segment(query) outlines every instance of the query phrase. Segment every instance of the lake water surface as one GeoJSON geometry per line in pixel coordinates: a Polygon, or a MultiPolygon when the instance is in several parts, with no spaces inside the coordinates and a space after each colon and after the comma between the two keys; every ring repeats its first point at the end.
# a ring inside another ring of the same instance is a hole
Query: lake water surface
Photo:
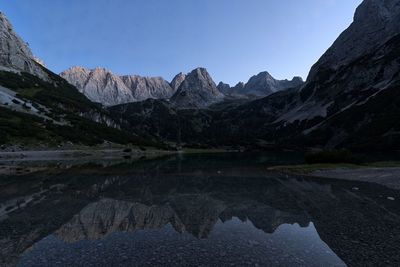
{"type": "Polygon", "coordinates": [[[99,162],[82,164],[60,163],[49,169],[26,175],[0,177],[0,266],[347,266],[400,266],[400,193],[376,184],[303,177],[268,171],[269,166],[301,162],[299,155],[287,153],[253,154],[175,155],[153,160],[99,162]]]}

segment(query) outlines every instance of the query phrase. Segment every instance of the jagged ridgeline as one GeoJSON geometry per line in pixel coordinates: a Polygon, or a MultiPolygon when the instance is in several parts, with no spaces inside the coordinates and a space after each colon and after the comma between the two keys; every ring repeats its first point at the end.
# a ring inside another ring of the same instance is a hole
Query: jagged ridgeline
{"type": "MultiPolygon", "coordinates": [[[[182,142],[192,145],[206,146],[225,145],[249,145],[298,148],[311,147],[334,148],[350,148],[356,150],[400,150],[400,0],[365,0],[357,9],[353,23],[341,35],[313,67],[305,84],[300,86],[279,91],[254,101],[233,101],[214,104],[207,109],[195,110],[180,110],[170,106],[166,103],[149,102],[138,104],[131,104],[109,108],[114,116],[123,116],[127,122],[126,129],[138,127],[144,129],[149,128],[154,133],[166,138],[179,137],[182,142]],[[164,116],[168,122],[176,125],[175,135],[171,134],[169,126],[164,120],[156,120],[157,116],[164,116]],[[147,120],[139,120],[136,115],[132,115],[132,110],[139,114],[145,110],[151,110],[144,114],[147,120]],[[159,110],[169,110],[161,115],[157,114],[159,110]]],[[[243,91],[251,85],[260,88],[257,92],[263,87],[259,81],[263,77],[272,84],[276,83],[266,72],[255,77],[247,84],[237,84],[235,91],[243,91]]],[[[221,91],[226,92],[230,90],[229,86],[222,83],[218,86],[221,91]]]]}
{"type": "Polygon", "coordinates": [[[4,87],[1,92],[1,143],[13,143],[30,140],[52,142],[70,141],[91,144],[99,143],[105,140],[120,143],[167,143],[175,146],[202,147],[240,146],[304,148],[308,147],[331,148],[347,148],[357,150],[400,150],[400,2],[396,0],[364,0],[355,13],[354,22],[340,36],[312,68],[306,82],[297,77],[290,80],[276,80],[266,71],[252,77],[247,83],[238,83],[235,87],[222,83],[216,84],[205,68],[198,68],[187,74],[180,73],[170,83],[160,77],[118,76],[103,68],[91,70],[78,67],[72,68],[60,74],[69,83],[39,65],[26,45],[13,31],[7,19],[1,14],[1,31],[0,46],[4,52],[0,58],[1,73],[0,84],[4,87]]]}
{"type": "Polygon", "coordinates": [[[79,144],[90,145],[100,144],[106,141],[123,144],[151,145],[161,146],[163,145],[148,138],[141,138],[133,133],[121,130],[118,124],[110,118],[107,110],[103,109],[101,105],[91,102],[73,86],[57,75],[48,70],[37,62],[27,45],[16,34],[5,16],[1,12],[0,17],[0,46],[2,50],[0,60],[0,144],[15,144],[36,145],[40,144],[55,145],[68,141],[79,144]]]}
{"type": "Polygon", "coordinates": [[[68,141],[79,144],[90,145],[100,144],[106,141],[124,144],[152,145],[151,139],[145,140],[133,134],[120,130],[118,125],[108,116],[108,112],[82,95],[72,86],[62,79],[51,73],[47,72],[53,82],[46,82],[31,74],[23,72],[17,73],[0,71],[0,85],[13,91],[14,98],[4,107],[0,107],[0,140],[2,144],[23,144],[27,145],[41,143],[54,145],[68,141]]]}

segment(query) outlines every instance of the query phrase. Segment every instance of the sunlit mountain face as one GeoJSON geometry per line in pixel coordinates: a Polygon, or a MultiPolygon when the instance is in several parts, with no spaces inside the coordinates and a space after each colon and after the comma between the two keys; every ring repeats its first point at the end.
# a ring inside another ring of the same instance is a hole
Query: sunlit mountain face
{"type": "Polygon", "coordinates": [[[162,265],[195,266],[205,264],[276,265],[338,266],[367,264],[384,260],[394,264],[398,262],[397,238],[400,232],[399,225],[399,192],[379,185],[335,180],[322,180],[282,174],[266,170],[268,166],[286,162],[300,162],[299,158],[291,153],[268,153],[255,156],[221,155],[174,156],[156,160],[146,160],[133,163],[125,162],[100,165],[63,166],[24,177],[9,177],[1,190],[2,212],[0,232],[2,264],[28,266],[80,265],[117,264],[128,266],[134,262],[143,265],[162,265]],[[394,201],[386,198],[393,197],[394,201]]]}

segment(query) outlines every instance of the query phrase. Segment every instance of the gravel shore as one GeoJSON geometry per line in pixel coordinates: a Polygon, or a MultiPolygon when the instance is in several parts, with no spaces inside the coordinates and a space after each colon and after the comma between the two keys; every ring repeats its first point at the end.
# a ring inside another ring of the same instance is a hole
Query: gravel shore
{"type": "Polygon", "coordinates": [[[394,189],[400,190],[400,168],[396,167],[390,168],[391,167],[379,168],[373,168],[365,167],[367,168],[351,169],[342,169],[321,170],[315,171],[309,174],[314,177],[330,178],[357,181],[377,183],[388,187],[394,189]]]}

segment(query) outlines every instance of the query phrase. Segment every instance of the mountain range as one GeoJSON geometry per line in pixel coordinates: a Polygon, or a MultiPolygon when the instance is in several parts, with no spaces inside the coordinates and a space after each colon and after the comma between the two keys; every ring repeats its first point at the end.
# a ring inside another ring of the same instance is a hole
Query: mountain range
{"type": "Polygon", "coordinates": [[[250,78],[246,84],[240,82],[235,86],[231,88],[228,84],[220,83],[218,87],[220,91],[227,95],[239,97],[260,98],[270,95],[279,91],[302,86],[305,83],[301,77],[295,77],[291,80],[277,80],[271,76],[268,72],[262,72],[250,78]]]}
{"type": "Polygon", "coordinates": [[[226,98],[245,98],[252,99],[261,98],[282,90],[303,85],[303,80],[299,77],[294,77],[292,81],[286,80],[276,80],[267,72],[262,72],[254,76],[245,84],[241,82],[236,86],[231,88],[228,84],[221,82],[217,86],[211,76],[205,68],[198,68],[187,74],[179,73],[169,82],[160,77],[143,77],[135,75],[129,76],[119,76],[104,68],[89,69],[81,67],[73,67],[59,74],[60,76],[76,87],[82,93],[92,101],[107,106],[143,101],[149,99],[164,99],[171,100],[175,107],[180,108],[204,108],[215,103],[221,102],[226,98]]]}
{"type": "Polygon", "coordinates": [[[132,142],[131,138],[159,143],[176,144],[193,147],[243,146],[304,148],[308,147],[364,149],[400,149],[400,93],[400,2],[396,0],[364,0],[356,11],[353,22],[313,66],[305,83],[298,76],[290,80],[277,81],[266,71],[251,78],[246,84],[242,83],[232,87],[221,82],[217,86],[205,68],[198,68],[187,74],[180,73],[170,82],[163,79],[135,76],[118,76],[103,68],[89,69],[74,67],[57,76],[38,63],[26,44],[16,35],[7,19],[1,14],[1,25],[0,46],[3,52],[0,59],[1,70],[0,75],[0,107],[8,117],[7,123],[1,128],[0,143],[21,142],[27,137],[14,139],[19,125],[10,126],[16,116],[22,120],[21,116],[34,116],[36,123],[34,130],[37,139],[43,134],[39,128],[45,128],[46,133],[42,140],[81,142],[78,136],[68,137],[60,128],[79,126],[82,137],[96,136],[96,142],[108,141],[120,142],[110,131],[123,135],[124,142],[132,142]],[[88,127],[89,123],[95,123],[96,127],[88,127]]]}
{"type": "Polygon", "coordinates": [[[160,77],[143,77],[135,75],[129,76],[118,76],[103,68],[97,68],[92,70],[80,67],[74,67],[61,73],[60,76],[67,80],[92,101],[108,106],[124,103],[143,101],[150,98],[159,99],[170,98],[176,90],[173,89],[167,81],[160,77]]]}

